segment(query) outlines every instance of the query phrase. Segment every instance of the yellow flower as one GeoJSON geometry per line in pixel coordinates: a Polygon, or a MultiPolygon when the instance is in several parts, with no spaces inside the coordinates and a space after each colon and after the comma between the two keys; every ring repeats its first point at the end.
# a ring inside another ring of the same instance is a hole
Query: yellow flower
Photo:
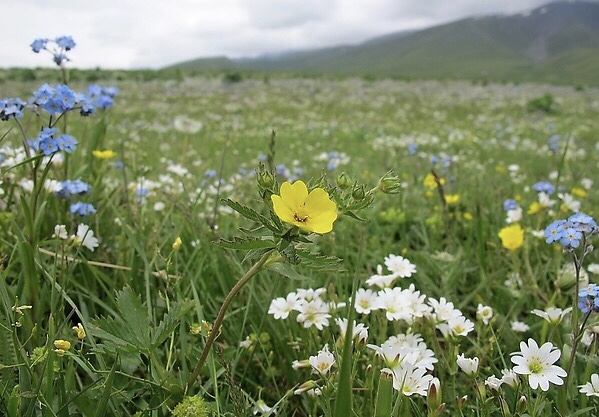
{"type": "Polygon", "coordinates": [[[112,150],[93,150],[92,153],[95,158],[104,160],[105,159],[110,159],[115,157],[117,153],[112,150]]]}
{"type": "Polygon", "coordinates": [[[571,191],[571,194],[576,197],[583,198],[587,197],[588,195],[587,191],[585,189],[577,187],[573,187],[571,191]]]}
{"type": "Polygon", "coordinates": [[[503,247],[509,250],[515,250],[519,248],[523,245],[524,239],[524,232],[522,228],[519,224],[514,224],[501,229],[498,235],[502,242],[503,247]]]}
{"type": "Polygon", "coordinates": [[[79,340],[83,340],[86,336],[86,333],[81,323],[78,323],[78,325],[73,327],[72,328],[76,335],[79,340]]]}
{"type": "MultiPolygon", "coordinates": [[[[426,188],[433,189],[437,188],[437,181],[432,173],[428,173],[425,177],[423,183],[426,188]]],[[[439,183],[442,185],[446,184],[445,183],[445,179],[443,178],[439,178],[439,183]]]]}
{"type": "Polygon", "coordinates": [[[458,201],[459,203],[460,198],[459,194],[449,194],[445,195],[445,200],[448,205],[452,205],[457,203],[458,201]]]}
{"type": "Polygon", "coordinates": [[[56,340],[55,342],[54,340],[55,351],[58,355],[62,356],[67,351],[71,348],[71,343],[65,340],[56,340]]]}
{"type": "Polygon", "coordinates": [[[174,241],[172,245],[172,249],[175,251],[178,251],[182,245],[182,241],[180,237],[177,237],[175,241],[174,241]]]}
{"type": "Polygon", "coordinates": [[[276,214],[283,222],[294,225],[305,231],[313,232],[321,234],[327,233],[332,230],[333,223],[337,218],[336,204],[330,199],[328,194],[323,188],[315,188],[309,194],[305,182],[299,181],[293,183],[285,182],[280,186],[280,195],[272,195],[273,208],[276,214]]]}
{"type": "Polygon", "coordinates": [[[538,202],[533,202],[529,207],[527,214],[533,215],[538,213],[543,210],[544,206],[542,205],[538,202]]]}
{"type": "Polygon", "coordinates": [[[473,215],[469,212],[464,212],[463,214],[463,218],[466,220],[470,221],[473,220],[473,215]]]}

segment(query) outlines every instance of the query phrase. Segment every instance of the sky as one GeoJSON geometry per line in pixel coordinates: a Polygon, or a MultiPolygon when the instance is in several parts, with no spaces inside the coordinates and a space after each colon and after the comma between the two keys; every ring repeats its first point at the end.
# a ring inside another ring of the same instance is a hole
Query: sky
{"type": "Polygon", "coordinates": [[[72,36],[77,45],[68,55],[71,60],[68,66],[80,68],[158,68],[200,57],[227,56],[231,58],[250,57],[271,53],[359,43],[374,37],[399,31],[425,28],[467,17],[526,12],[551,0],[0,0],[0,26],[4,35],[0,45],[0,67],[33,67],[53,65],[51,55],[42,51],[36,55],[29,46],[35,38],[52,38],[65,35],[72,36]]]}

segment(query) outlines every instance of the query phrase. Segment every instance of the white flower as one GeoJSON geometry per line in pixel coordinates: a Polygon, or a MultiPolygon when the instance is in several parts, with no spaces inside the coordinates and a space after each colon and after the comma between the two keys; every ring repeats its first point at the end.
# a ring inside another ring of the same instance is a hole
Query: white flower
{"type": "Polygon", "coordinates": [[[253,342],[248,335],[247,337],[246,335],[246,339],[241,342],[240,341],[239,347],[246,349],[250,348],[252,346],[253,342]]]}
{"type": "Polygon", "coordinates": [[[523,211],[521,207],[519,205],[516,209],[508,210],[506,213],[506,220],[505,218],[506,223],[510,224],[519,222],[522,218],[523,211]]]}
{"type": "Polygon", "coordinates": [[[530,326],[523,322],[517,321],[512,321],[511,324],[511,329],[515,332],[527,332],[530,328],[530,326]]]}
{"type": "Polygon", "coordinates": [[[589,190],[591,189],[593,184],[593,180],[589,178],[584,178],[580,180],[581,184],[581,185],[584,189],[589,190]]]}
{"type": "Polygon", "coordinates": [[[595,373],[591,375],[591,381],[583,385],[579,386],[580,390],[579,391],[580,393],[585,394],[590,397],[593,396],[599,397],[599,374],[595,373]]]}
{"type": "Polygon", "coordinates": [[[484,325],[488,325],[490,320],[493,316],[493,310],[490,306],[485,306],[479,303],[477,307],[477,310],[476,315],[477,319],[483,321],[484,325]]]}
{"type": "Polygon", "coordinates": [[[485,385],[492,389],[496,391],[499,390],[504,381],[494,376],[489,376],[485,381],[485,385]]]}
{"type": "MultiPolygon", "coordinates": [[[[353,324],[352,337],[357,338],[361,342],[366,342],[368,335],[368,327],[361,323],[357,324],[354,319],[353,324]]],[[[344,337],[347,331],[348,321],[346,318],[336,318],[335,321],[339,327],[341,332],[341,336],[344,337]]]]}
{"type": "Polygon", "coordinates": [[[254,415],[261,414],[275,414],[276,412],[275,410],[273,413],[273,408],[268,406],[262,399],[259,399],[255,404],[253,408],[253,413],[254,415]]]}
{"type": "Polygon", "coordinates": [[[68,233],[65,225],[56,225],[54,228],[54,233],[51,238],[54,238],[63,239],[63,240],[68,238],[68,233]]]}
{"type": "Polygon", "coordinates": [[[464,373],[469,376],[475,376],[478,372],[479,360],[477,357],[471,358],[466,358],[463,354],[458,355],[456,360],[457,364],[464,373]]]}
{"type": "Polygon", "coordinates": [[[408,259],[390,253],[390,255],[384,259],[387,269],[396,277],[404,278],[412,276],[416,271],[416,267],[408,259]]]}
{"type": "Polygon", "coordinates": [[[544,230],[531,230],[531,232],[530,232],[533,237],[541,239],[545,239],[545,234],[544,230]]]}
{"type": "Polygon", "coordinates": [[[577,200],[575,200],[573,196],[567,193],[559,193],[558,196],[561,199],[564,206],[571,211],[576,212],[580,212],[581,202],[577,200]]]}
{"type": "Polygon", "coordinates": [[[529,338],[528,343],[520,342],[520,352],[512,353],[511,361],[516,365],[512,370],[521,375],[528,375],[528,381],[531,388],[536,389],[540,386],[541,390],[548,391],[550,382],[557,385],[563,385],[562,377],[566,377],[567,373],[560,367],[553,364],[561,357],[561,350],[555,349],[551,342],[547,342],[540,347],[535,340],[529,338]]]}
{"type": "Polygon", "coordinates": [[[572,311],[572,307],[569,307],[564,310],[554,307],[550,307],[543,311],[536,309],[531,311],[531,313],[536,315],[555,325],[559,324],[568,313],[572,311]]]}
{"type": "Polygon", "coordinates": [[[315,372],[321,375],[326,375],[331,368],[335,361],[334,355],[328,350],[328,345],[325,345],[323,349],[319,351],[316,356],[310,356],[309,362],[315,372]]]}
{"type": "Polygon", "coordinates": [[[158,212],[163,211],[166,206],[164,202],[160,201],[157,202],[153,204],[153,210],[158,212]]]}
{"type": "Polygon", "coordinates": [[[295,309],[298,303],[297,294],[292,292],[288,294],[286,298],[280,297],[272,300],[269,308],[268,313],[273,315],[275,319],[286,319],[291,311],[295,309]]]}
{"type": "Polygon", "coordinates": [[[87,225],[83,224],[79,224],[76,235],[72,236],[71,237],[76,245],[80,245],[85,247],[93,252],[95,248],[99,246],[99,240],[94,236],[94,232],[87,225]]]}
{"type": "Polygon", "coordinates": [[[465,336],[473,330],[474,330],[474,323],[467,319],[463,316],[459,316],[459,317],[452,319],[446,323],[440,323],[435,327],[440,330],[444,337],[450,336],[465,336]]]}
{"type": "Polygon", "coordinates": [[[376,286],[380,288],[385,288],[390,287],[397,277],[393,274],[387,275],[383,274],[383,270],[381,265],[377,265],[377,273],[373,275],[368,279],[367,278],[366,283],[370,286],[376,286]]]}
{"type": "Polygon", "coordinates": [[[391,370],[393,377],[393,388],[407,396],[418,394],[422,396],[427,396],[429,385],[433,378],[433,376],[427,373],[426,369],[417,367],[408,362],[402,362],[400,365],[391,370]]]}
{"type": "Polygon", "coordinates": [[[329,305],[319,298],[313,300],[308,302],[300,300],[296,309],[300,312],[297,317],[296,320],[306,328],[313,326],[317,327],[318,330],[322,330],[324,327],[330,325],[328,320],[331,316],[329,313],[329,305]]]}
{"type": "Polygon", "coordinates": [[[518,385],[520,381],[518,375],[513,370],[507,369],[501,370],[502,374],[502,382],[506,384],[512,388],[514,388],[518,385]]]}
{"type": "Polygon", "coordinates": [[[357,313],[364,314],[369,314],[372,310],[376,309],[377,299],[377,294],[372,291],[373,290],[367,289],[359,288],[356,294],[355,309],[357,313]]]}
{"type": "Polygon", "coordinates": [[[454,304],[452,302],[448,302],[444,297],[441,297],[438,302],[436,299],[429,298],[428,303],[433,309],[432,317],[435,322],[439,323],[444,322],[448,322],[462,316],[462,312],[459,310],[454,308],[454,304]]]}

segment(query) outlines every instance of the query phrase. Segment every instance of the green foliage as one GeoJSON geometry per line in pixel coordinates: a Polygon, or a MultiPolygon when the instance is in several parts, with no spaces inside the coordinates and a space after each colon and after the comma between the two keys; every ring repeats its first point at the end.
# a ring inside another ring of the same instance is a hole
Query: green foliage
{"type": "Polygon", "coordinates": [[[527,107],[528,111],[535,112],[541,112],[549,114],[556,112],[556,105],[554,95],[547,93],[543,95],[532,99],[527,102],[527,107]]]}

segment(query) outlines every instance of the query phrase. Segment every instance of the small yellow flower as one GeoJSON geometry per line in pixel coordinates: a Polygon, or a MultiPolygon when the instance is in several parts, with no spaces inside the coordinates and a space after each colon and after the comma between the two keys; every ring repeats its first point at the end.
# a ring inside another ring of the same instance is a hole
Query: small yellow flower
{"type": "Polygon", "coordinates": [[[507,172],[507,168],[503,165],[499,165],[495,166],[495,171],[500,174],[506,173],[507,172]]]}
{"type": "Polygon", "coordinates": [[[498,234],[502,242],[503,247],[509,250],[515,250],[519,248],[523,245],[524,239],[524,231],[519,224],[513,224],[513,225],[502,228],[498,234]]]}
{"type": "Polygon", "coordinates": [[[86,336],[86,333],[81,323],[78,323],[78,325],[73,327],[72,328],[76,335],[79,340],[83,340],[86,336]]]}
{"type": "Polygon", "coordinates": [[[446,195],[445,196],[445,200],[448,205],[452,205],[458,203],[460,199],[460,198],[459,194],[448,194],[446,195]]]}
{"type": "Polygon", "coordinates": [[[55,351],[58,355],[62,356],[67,351],[71,348],[71,343],[65,340],[59,340],[61,339],[54,341],[55,351]]]}
{"type": "Polygon", "coordinates": [[[114,158],[116,156],[116,152],[112,150],[94,150],[93,149],[92,154],[95,158],[103,160],[108,159],[114,158]]]}
{"type": "Polygon", "coordinates": [[[588,196],[588,192],[585,189],[577,187],[573,187],[575,188],[572,188],[571,193],[573,196],[581,198],[584,198],[588,196]]]}
{"type": "Polygon", "coordinates": [[[542,211],[544,207],[543,205],[538,202],[533,202],[529,207],[527,214],[532,215],[536,214],[542,211]]]}
{"type": "Polygon", "coordinates": [[[174,241],[172,245],[172,249],[175,251],[178,251],[182,245],[182,241],[180,237],[177,237],[175,241],[174,241]]]}
{"type": "Polygon", "coordinates": [[[294,183],[284,182],[280,188],[280,195],[272,195],[271,198],[273,205],[274,212],[283,222],[294,225],[305,231],[322,234],[330,232],[337,217],[337,212],[336,205],[329,197],[328,193],[323,188],[316,188],[309,192],[304,182],[300,181],[295,181],[294,183]]]}
{"type": "MultiPolygon", "coordinates": [[[[433,189],[437,188],[437,181],[435,177],[432,173],[428,173],[425,177],[423,183],[425,187],[429,189],[433,189]]],[[[441,185],[445,185],[445,179],[443,178],[439,178],[439,182],[441,185]]]]}
{"type": "Polygon", "coordinates": [[[473,215],[469,212],[464,212],[463,214],[463,218],[466,220],[470,221],[473,220],[473,215]]]}

